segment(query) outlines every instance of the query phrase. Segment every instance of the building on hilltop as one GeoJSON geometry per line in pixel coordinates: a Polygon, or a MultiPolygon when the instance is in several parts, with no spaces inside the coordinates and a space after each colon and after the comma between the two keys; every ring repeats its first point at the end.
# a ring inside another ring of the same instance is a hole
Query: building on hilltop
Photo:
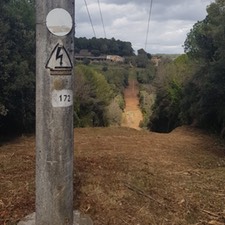
{"type": "Polygon", "coordinates": [[[91,61],[105,61],[118,62],[122,62],[122,63],[126,60],[122,57],[117,55],[105,55],[95,56],[90,52],[86,49],[81,49],[83,50],[80,50],[79,54],[75,54],[75,60],[81,61],[85,59],[89,59],[91,61]]]}
{"type": "Polygon", "coordinates": [[[106,59],[113,62],[122,62],[122,64],[125,60],[124,57],[123,57],[116,55],[107,55],[106,59]]]}

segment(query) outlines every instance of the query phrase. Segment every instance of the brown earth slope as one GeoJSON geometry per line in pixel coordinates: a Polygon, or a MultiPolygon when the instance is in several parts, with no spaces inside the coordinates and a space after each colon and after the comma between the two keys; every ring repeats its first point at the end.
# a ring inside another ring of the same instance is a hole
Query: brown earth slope
{"type": "MultiPolygon", "coordinates": [[[[225,223],[225,168],[224,145],[216,138],[196,129],[189,127],[181,127],[168,134],[160,134],[126,128],[107,128],[75,129],[75,157],[74,194],[75,198],[74,207],[91,216],[95,225],[173,225],[202,225],[209,224],[220,225],[225,223]]],[[[35,196],[34,191],[34,137],[24,137],[11,142],[0,145],[0,224],[13,225],[20,218],[34,211],[35,196]]]]}

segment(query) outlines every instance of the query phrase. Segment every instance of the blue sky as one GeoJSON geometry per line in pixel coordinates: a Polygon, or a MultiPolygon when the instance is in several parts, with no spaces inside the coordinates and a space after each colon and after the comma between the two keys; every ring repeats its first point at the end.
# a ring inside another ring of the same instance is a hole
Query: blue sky
{"type": "MultiPolygon", "coordinates": [[[[202,20],[207,16],[206,8],[213,0],[153,0],[151,17],[147,42],[146,51],[153,54],[158,53],[183,53],[183,46],[187,34],[196,22],[202,20]]],[[[128,41],[132,43],[132,47],[136,50],[141,48],[145,48],[147,30],[149,13],[150,0],[99,0],[107,38],[112,38],[119,39],[123,41],[128,41]]],[[[87,12],[84,0],[76,0],[75,6],[76,37],[81,37],[92,38],[94,35],[87,12]]],[[[91,17],[93,25],[97,38],[105,37],[99,9],[98,0],[86,0],[91,17]]]]}

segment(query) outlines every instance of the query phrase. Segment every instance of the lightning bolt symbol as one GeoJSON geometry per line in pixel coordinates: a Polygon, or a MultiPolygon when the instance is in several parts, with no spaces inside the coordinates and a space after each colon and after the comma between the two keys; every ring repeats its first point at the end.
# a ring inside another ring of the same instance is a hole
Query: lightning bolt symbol
{"type": "Polygon", "coordinates": [[[56,56],[56,60],[60,59],[60,66],[64,65],[63,64],[63,54],[60,54],[60,53],[62,49],[62,47],[58,47],[57,49],[56,56]]]}

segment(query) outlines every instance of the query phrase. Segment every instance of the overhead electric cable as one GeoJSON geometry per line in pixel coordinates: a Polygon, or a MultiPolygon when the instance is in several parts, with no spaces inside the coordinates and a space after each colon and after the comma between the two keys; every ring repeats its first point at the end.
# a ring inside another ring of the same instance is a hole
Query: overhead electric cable
{"type": "Polygon", "coordinates": [[[153,0],[150,0],[149,16],[148,18],[147,31],[146,36],[145,47],[145,51],[146,51],[148,39],[149,32],[149,28],[151,17],[152,10],[153,0]]]}
{"type": "Polygon", "coordinates": [[[106,33],[104,24],[103,20],[102,11],[100,5],[100,1],[98,0],[99,12],[100,12],[101,20],[103,28],[105,39],[106,37],[106,33]]]}
{"type": "Polygon", "coordinates": [[[86,0],[84,0],[86,7],[86,8],[89,18],[92,28],[94,35],[95,38],[96,36],[96,35],[92,21],[90,13],[88,7],[86,0]]]}

